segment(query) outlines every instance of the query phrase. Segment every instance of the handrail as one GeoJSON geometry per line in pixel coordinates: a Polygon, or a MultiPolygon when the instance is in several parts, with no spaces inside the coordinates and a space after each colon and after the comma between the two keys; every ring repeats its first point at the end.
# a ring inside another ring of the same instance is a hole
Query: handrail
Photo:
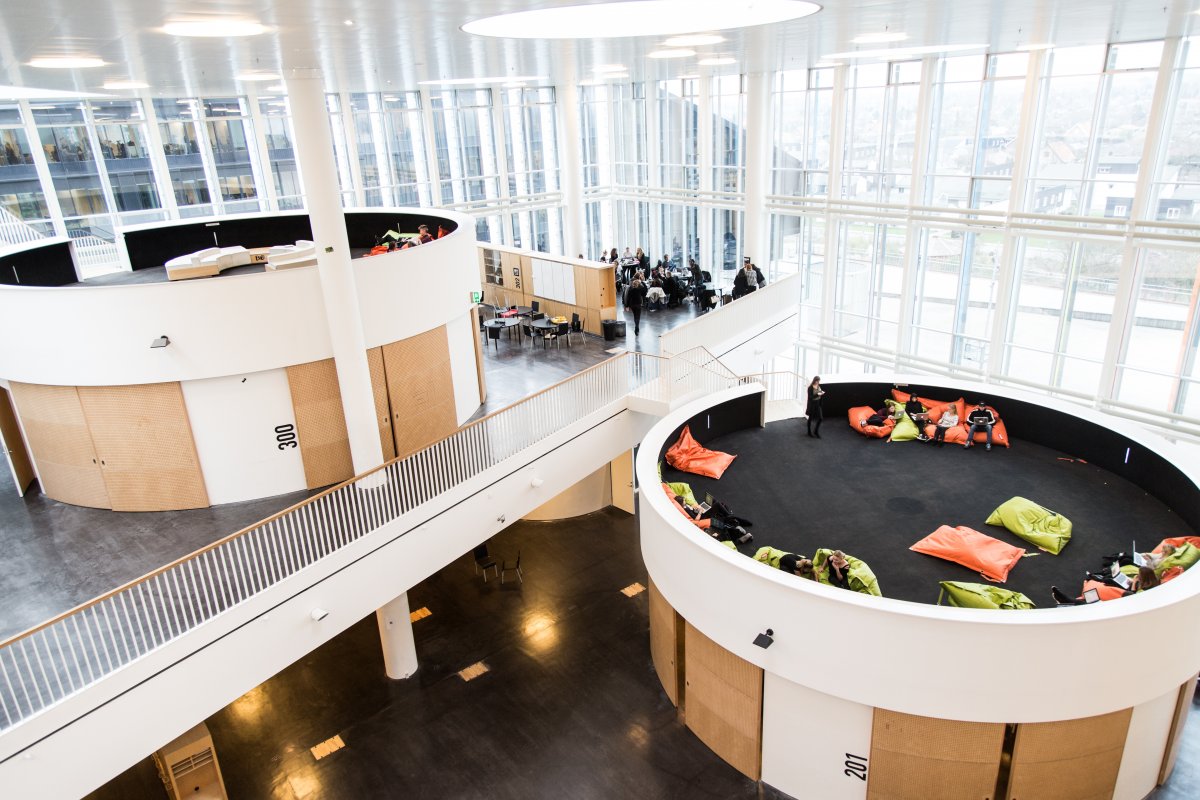
{"type": "Polygon", "coordinates": [[[415,453],[392,460],[240,530],[40,624],[0,642],[0,730],[4,730],[79,691],[381,527],[615,401],[657,375],[661,357],[626,352],[595,365],[460,428],[455,433],[415,453]]]}

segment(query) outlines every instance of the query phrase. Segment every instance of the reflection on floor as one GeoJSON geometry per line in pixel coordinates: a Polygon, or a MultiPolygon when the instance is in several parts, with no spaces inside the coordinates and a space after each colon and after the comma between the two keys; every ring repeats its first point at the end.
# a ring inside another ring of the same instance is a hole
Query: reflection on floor
{"type": "MultiPolygon", "coordinates": [[[[612,509],[563,522],[517,522],[489,542],[492,554],[513,559],[521,550],[525,583],[482,582],[466,555],[408,591],[412,609],[429,608],[430,616],[413,623],[421,668],[411,680],[393,682],[385,678],[376,622],[371,616],[207,720],[230,797],[327,800],[404,797],[469,798],[780,798],[785,796],[757,785],[728,766],[680,724],[657,679],[649,655],[647,592],[627,598],[620,589],[646,580],[633,517],[612,509]],[[337,734],[346,746],[317,761],[309,749],[337,734]],[[466,683],[457,672],[480,661],[489,671],[466,683]]],[[[164,797],[148,758],[90,796],[94,800],[129,800],[164,797]]]]}

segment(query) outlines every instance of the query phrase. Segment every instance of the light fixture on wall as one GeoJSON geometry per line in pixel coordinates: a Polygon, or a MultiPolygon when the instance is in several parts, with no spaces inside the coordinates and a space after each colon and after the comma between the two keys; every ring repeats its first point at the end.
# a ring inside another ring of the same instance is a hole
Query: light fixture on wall
{"type": "Polygon", "coordinates": [[[773,629],[767,628],[764,633],[758,634],[753,641],[753,644],[764,649],[769,648],[773,643],[773,629]]]}
{"type": "Polygon", "coordinates": [[[150,347],[153,349],[166,347],[171,344],[167,335],[162,335],[152,341],[150,347]]]}
{"type": "Polygon", "coordinates": [[[544,481],[539,477],[534,477],[531,481],[531,487],[536,489],[543,485],[544,481]]]}
{"type": "Polygon", "coordinates": [[[330,614],[327,610],[318,607],[313,609],[310,613],[310,616],[312,620],[319,622],[326,618],[330,614]]]}

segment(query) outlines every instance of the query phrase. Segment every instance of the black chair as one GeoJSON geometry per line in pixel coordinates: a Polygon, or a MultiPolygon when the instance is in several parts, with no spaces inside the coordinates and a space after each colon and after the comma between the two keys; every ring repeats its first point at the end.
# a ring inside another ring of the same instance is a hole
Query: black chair
{"type": "MultiPolygon", "coordinates": [[[[506,574],[513,572],[518,576],[519,582],[523,583],[523,574],[521,570],[521,551],[519,550],[515,562],[511,563],[503,561],[499,571],[501,583],[504,584],[506,574]]],[[[485,582],[486,580],[486,572],[485,574],[485,582]]]]}
{"type": "Polygon", "coordinates": [[[578,313],[572,313],[571,331],[577,333],[582,333],[582,328],[581,319],[578,313]]]}
{"type": "Polygon", "coordinates": [[[487,335],[489,340],[495,343],[496,348],[498,349],[498,343],[500,336],[501,328],[498,326],[489,326],[487,329],[487,335]]]}
{"type": "Polygon", "coordinates": [[[543,313],[534,311],[530,317],[531,321],[537,321],[545,318],[546,315],[543,313]]]}
{"type": "Polygon", "coordinates": [[[498,576],[500,568],[495,559],[490,556],[488,552],[488,548],[486,543],[475,547],[473,553],[474,557],[475,569],[477,575],[482,573],[484,582],[487,583],[487,571],[490,569],[495,570],[498,576]]]}
{"type": "Polygon", "coordinates": [[[531,303],[532,312],[538,312],[540,308],[540,302],[534,299],[531,303]]]}

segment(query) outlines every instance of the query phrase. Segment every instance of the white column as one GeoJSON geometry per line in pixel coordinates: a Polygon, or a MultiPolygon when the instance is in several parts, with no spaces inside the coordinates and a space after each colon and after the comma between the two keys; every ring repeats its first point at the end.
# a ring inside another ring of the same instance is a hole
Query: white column
{"type": "Polygon", "coordinates": [[[747,255],[762,269],[769,269],[769,220],[766,203],[771,177],[771,148],[773,137],[770,73],[754,73],[746,75],[747,104],[746,135],[746,147],[745,212],[742,254],[747,255]]]}
{"type": "Polygon", "coordinates": [[[559,155],[558,159],[563,211],[564,256],[572,257],[585,251],[584,218],[584,202],[582,181],[583,155],[578,88],[571,68],[566,79],[556,87],[556,106],[559,112],[559,155]]]}
{"type": "Polygon", "coordinates": [[[384,657],[385,671],[388,677],[394,680],[404,679],[413,675],[418,669],[418,663],[408,601],[406,592],[392,600],[376,612],[384,657]]]}
{"type": "Polygon", "coordinates": [[[354,471],[358,475],[383,463],[383,459],[355,279],[341,204],[337,171],[323,86],[319,73],[297,69],[286,80],[293,118],[295,152],[316,246],[318,273],[322,290],[348,433],[354,471]]]}

